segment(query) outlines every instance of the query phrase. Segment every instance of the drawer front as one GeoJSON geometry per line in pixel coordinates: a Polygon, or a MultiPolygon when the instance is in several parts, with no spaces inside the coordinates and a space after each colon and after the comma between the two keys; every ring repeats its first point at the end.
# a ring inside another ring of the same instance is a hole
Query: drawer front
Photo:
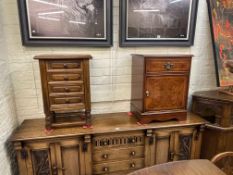
{"type": "Polygon", "coordinates": [[[78,81],[82,80],[82,75],[81,73],[78,73],[74,74],[48,74],[48,80],[51,81],[78,81]]]}
{"type": "Polygon", "coordinates": [[[172,59],[168,59],[164,58],[166,59],[146,59],[146,71],[147,73],[151,73],[156,72],[154,73],[163,72],[174,72],[185,71],[189,71],[190,69],[191,63],[191,59],[186,59],[182,58],[178,59],[179,58],[172,59]]]}
{"type": "Polygon", "coordinates": [[[79,85],[69,86],[59,86],[49,85],[49,89],[50,93],[67,93],[78,92],[82,92],[84,91],[83,86],[82,84],[77,84],[79,85]]]}
{"type": "Polygon", "coordinates": [[[50,111],[59,112],[70,112],[80,110],[84,110],[85,108],[85,104],[83,103],[74,103],[72,104],[52,104],[50,107],[50,111]]]}
{"type": "Polygon", "coordinates": [[[96,162],[106,161],[115,160],[124,160],[136,158],[143,158],[144,156],[144,147],[142,146],[137,146],[139,147],[134,147],[123,149],[115,149],[103,150],[94,152],[93,157],[93,161],[96,162]]]}
{"type": "Polygon", "coordinates": [[[50,97],[51,103],[52,104],[70,104],[79,103],[83,103],[84,101],[83,96],[78,96],[76,97],[50,97]]]}
{"type": "Polygon", "coordinates": [[[93,167],[93,173],[96,174],[106,174],[118,171],[133,171],[137,169],[143,168],[144,166],[144,159],[131,159],[133,160],[120,161],[108,163],[96,164],[93,167]]]}
{"type": "Polygon", "coordinates": [[[70,62],[72,61],[51,61],[47,63],[47,68],[48,70],[55,69],[81,69],[82,67],[82,62],[80,61],[70,62]]]}

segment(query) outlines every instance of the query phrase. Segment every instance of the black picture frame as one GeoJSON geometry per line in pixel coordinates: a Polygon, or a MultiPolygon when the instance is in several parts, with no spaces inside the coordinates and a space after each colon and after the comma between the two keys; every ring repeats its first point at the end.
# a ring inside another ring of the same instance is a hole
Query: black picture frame
{"type": "Polygon", "coordinates": [[[127,5],[129,0],[120,0],[120,26],[119,37],[120,43],[120,47],[135,47],[139,46],[143,47],[152,46],[181,46],[186,47],[190,46],[194,44],[195,30],[196,24],[196,20],[198,8],[198,0],[190,0],[191,9],[189,20],[189,29],[187,33],[187,39],[180,40],[178,39],[154,38],[144,39],[133,38],[127,39],[127,29],[128,31],[127,24],[128,7],[127,5]]]}
{"type": "MultiPolygon", "coordinates": [[[[77,37],[72,38],[72,36],[63,38],[54,36],[52,37],[48,36],[44,37],[39,37],[35,38],[31,37],[32,35],[29,24],[30,23],[30,19],[28,16],[28,9],[27,9],[29,5],[26,3],[30,0],[18,0],[18,8],[20,24],[21,32],[22,44],[25,46],[73,46],[94,47],[111,47],[113,42],[112,31],[113,12],[112,11],[113,7],[112,6],[112,0],[103,0],[105,4],[104,5],[104,17],[104,37],[100,39],[101,38],[75,38],[77,37]]],[[[48,0],[35,0],[38,1],[43,2],[50,3],[48,0]]],[[[91,25],[88,29],[92,29],[91,25]]]]}

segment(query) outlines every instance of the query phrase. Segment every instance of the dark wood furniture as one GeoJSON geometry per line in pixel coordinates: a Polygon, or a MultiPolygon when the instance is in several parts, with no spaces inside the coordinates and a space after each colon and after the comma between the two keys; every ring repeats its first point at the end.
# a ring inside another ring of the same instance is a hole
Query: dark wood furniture
{"type": "Polygon", "coordinates": [[[140,170],[137,171],[129,174],[127,175],[227,175],[221,171],[221,170],[208,160],[187,160],[185,161],[180,161],[167,163],[165,164],[157,165],[140,170]]]}
{"type": "Polygon", "coordinates": [[[131,110],[141,123],[147,123],[151,122],[155,120],[159,121],[163,121],[171,119],[185,120],[187,112],[187,98],[189,86],[189,78],[190,74],[191,62],[192,55],[133,55],[132,64],[132,79],[131,110]]]}
{"type": "Polygon", "coordinates": [[[233,97],[229,95],[222,93],[217,90],[207,91],[197,92],[193,94],[193,98],[192,111],[197,114],[208,120],[210,123],[206,125],[206,128],[203,135],[203,139],[206,142],[203,142],[201,154],[201,158],[211,159],[214,156],[219,153],[227,151],[233,151],[233,119],[232,115],[233,107],[233,97]]]}
{"type": "Polygon", "coordinates": [[[203,126],[206,122],[199,116],[189,113],[186,121],[171,121],[160,123],[153,123],[146,125],[138,125],[136,118],[130,117],[125,113],[117,113],[115,114],[94,115],[92,119],[93,128],[85,129],[79,127],[59,128],[49,133],[44,132],[44,127],[45,121],[41,119],[25,120],[12,136],[11,139],[17,154],[20,175],[42,175],[46,174],[57,175],[96,175],[94,174],[124,175],[138,169],[170,161],[189,159],[195,159],[199,158],[202,139],[202,130],[203,126]]]}
{"type": "Polygon", "coordinates": [[[50,129],[53,127],[60,127],[76,125],[90,125],[91,115],[90,89],[89,66],[89,59],[91,59],[91,55],[38,55],[33,58],[39,60],[43,98],[44,106],[44,110],[46,117],[46,128],[50,129]]]}
{"type": "Polygon", "coordinates": [[[224,152],[222,153],[221,153],[217,155],[213,158],[211,160],[212,162],[228,175],[233,175],[233,152],[224,152]]]}

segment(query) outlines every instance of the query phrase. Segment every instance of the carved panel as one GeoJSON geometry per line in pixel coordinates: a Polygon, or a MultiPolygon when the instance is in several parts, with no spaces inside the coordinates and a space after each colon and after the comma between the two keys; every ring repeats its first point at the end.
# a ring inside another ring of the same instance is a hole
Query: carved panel
{"type": "Polygon", "coordinates": [[[190,159],[191,154],[192,140],[192,135],[180,135],[179,138],[180,145],[179,148],[179,160],[186,160],[190,159]]]}
{"type": "Polygon", "coordinates": [[[50,175],[50,167],[49,154],[47,150],[39,150],[37,151],[32,151],[32,159],[33,165],[34,175],[50,175]]]}
{"type": "Polygon", "coordinates": [[[115,136],[97,137],[96,136],[93,140],[93,145],[95,148],[108,147],[106,146],[113,147],[123,146],[134,145],[144,145],[144,135],[117,135],[115,136]]]}

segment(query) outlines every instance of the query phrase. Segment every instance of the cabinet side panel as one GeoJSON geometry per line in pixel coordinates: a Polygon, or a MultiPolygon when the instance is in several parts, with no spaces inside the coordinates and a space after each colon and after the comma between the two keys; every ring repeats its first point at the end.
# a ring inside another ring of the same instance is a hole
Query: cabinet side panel
{"type": "Polygon", "coordinates": [[[143,111],[143,107],[144,89],[144,72],[145,66],[144,59],[142,56],[138,56],[134,55],[132,59],[132,71],[131,88],[131,110],[132,112],[136,111],[140,112],[143,111]]]}

